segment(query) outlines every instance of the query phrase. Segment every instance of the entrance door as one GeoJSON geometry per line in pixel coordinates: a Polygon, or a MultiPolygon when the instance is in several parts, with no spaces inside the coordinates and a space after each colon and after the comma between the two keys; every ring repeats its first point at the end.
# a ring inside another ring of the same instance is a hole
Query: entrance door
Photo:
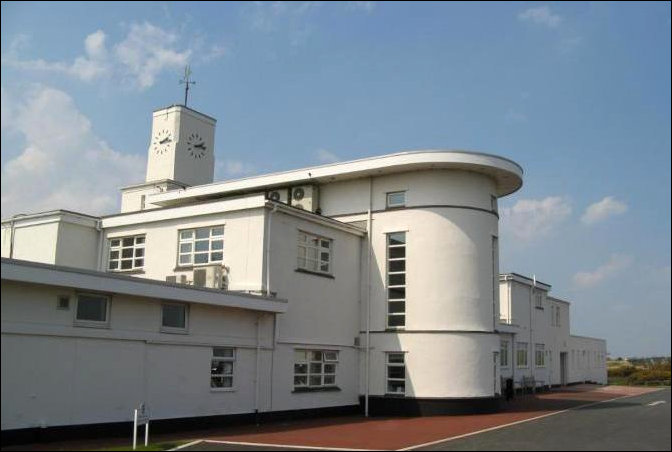
{"type": "Polygon", "coordinates": [[[499,356],[499,352],[493,352],[493,362],[494,388],[494,392],[495,396],[501,395],[501,384],[499,356]]]}
{"type": "Polygon", "coordinates": [[[567,352],[561,352],[560,355],[560,373],[561,385],[563,386],[567,385],[567,352]]]}

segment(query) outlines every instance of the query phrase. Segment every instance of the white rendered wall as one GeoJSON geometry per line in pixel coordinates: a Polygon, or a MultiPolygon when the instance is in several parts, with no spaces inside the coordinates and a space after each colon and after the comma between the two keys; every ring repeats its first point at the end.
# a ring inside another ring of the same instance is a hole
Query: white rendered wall
{"type": "MultiPolygon", "coordinates": [[[[23,260],[45,263],[55,263],[58,237],[58,230],[59,226],[57,222],[49,222],[51,223],[33,225],[24,227],[15,227],[14,232],[13,258],[23,260]]],[[[2,257],[9,257],[8,249],[7,254],[2,257]]]]}
{"type": "Polygon", "coordinates": [[[263,258],[264,216],[262,208],[170,219],[105,228],[105,243],[103,257],[106,267],[109,253],[109,239],[119,237],[142,234],[146,235],[144,273],[137,276],[164,281],[167,275],[186,274],[191,281],[191,266],[187,266],[182,269],[178,268],[178,238],[179,230],[202,227],[224,225],[224,265],[229,268],[229,290],[240,290],[261,291],[263,282],[263,258]]]}
{"type": "MultiPolygon", "coordinates": [[[[141,299],[124,296],[114,296],[111,301],[110,328],[85,328],[73,326],[74,308],[74,290],[2,281],[2,429],[125,421],[131,420],[132,410],[145,400],[154,419],[178,417],[249,413],[254,411],[254,380],[256,361],[256,313],[235,309],[218,308],[192,304],[189,308],[189,335],[160,333],[160,300],[141,299]],[[236,348],[233,391],[216,392],[210,389],[210,362],[213,346],[231,346],[236,348]],[[56,309],[56,295],[72,295],[70,311],[56,309]]],[[[264,349],[260,358],[260,409],[269,409],[270,351],[272,332],[272,315],[263,315],[260,324],[261,345],[264,349]]]]}
{"type": "Polygon", "coordinates": [[[93,227],[85,226],[66,222],[62,222],[59,228],[55,265],[96,270],[97,268],[100,232],[93,227]]]}
{"type": "Polygon", "coordinates": [[[270,290],[289,302],[287,313],[278,315],[278,347],[274,358],[273,409],[277,410],[314,408],[331,406],[354,405],[358,403],[358,352],[353,343],[358,335],[360,271],[359,265],[361,238],[356,235],[279,212],[271,213],[267,210],[266,215],[272,217],[270,221],[271,238],[270,255],[270,290]],[[322,350],[337,350],[339,354],[336,381],[339,391],[293,393],[294,353],[295,348],[322,350]],[[298,239],[299,230],[332,239],[332,278],[297,271],[298,239]]]}

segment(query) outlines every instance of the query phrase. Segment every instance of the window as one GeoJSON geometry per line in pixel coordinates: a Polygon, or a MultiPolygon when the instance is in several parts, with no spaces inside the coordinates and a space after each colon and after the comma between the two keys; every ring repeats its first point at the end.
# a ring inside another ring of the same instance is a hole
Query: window
{"type": "Polygon", "coordinates": [[[336,385],[336,368],[338,361],[338,351],[306,350],[295,350],[294,367],[294,388],[310,388],[333,387],[336,385]]]}
{"type": "Polygon", "coordinates": [[[509,345],[508,347],[509,342],[505,340],[501,340],[500,351],[500,367],[508,367],[508,353],[509,345]]]}
{"type": "Polygon", "coordinates": [[[535,366],[538,367],[544,367],[545,365],[545,348],[544,344],[535,344],[535,366]]]}
{"type": "Polygon", "coordinates": [[[560,327],[561,326],[560,321],[560,312],[561,314],[560,307],[558,306],[556,306],[556,326],[560,327]]]}
{"type": "Polygon", "coordinates": [[[62,310],[69,310],[70,297],[66,295],[61,295],[57,297],[57,309],[62,310]]]}
{"type": "Polygon", "coordinates": [[[331,258],[333,245],[332,240],[305,232],[299,230],[298,243],[298,249],[297,268],[308,271],[331,274],[332,270],[331,258]]]}
{"type": "Polygon", "coordinates": [[[196,265],[214,263],[221,263],[223,260],[223,242],[224,226],[215,226],[184,230],[179,231],[179,247],[178,252],[179,256],[178,261],[179,265],[196,265]]]}
{"type": "Polygon", "coordinates": [[[235,352],[233,348],[223,347],[214,347],[211,360],[211,381],[210,385],[212,389],[229,389],[233,388],[233,378],[235,358],[235,352]]]}
{"type": "Polygon", "coordinates": [[[187,328],[187,323],[188,307],[186,304],[172,303],[164,303],[162,306],[162,330],[168,332],[186,332],[187,328]]]}
{"type": "Polygon", "coordinates": [[[491,211],[497,213],[498,211],[498,201],[496,196],[492,195],[491,196],[491,211]]]}
{"type": "Polygon", "coordinates": [[[108,321],[109,302],[109,298],[106,296],[90,294],[81,294],[77,296],[77,307],[75,320],[77,324],[99,326],[106,325],[108,321]]]}
{"type": "Polygon", "coordinates": [[[401,328],[405,326],[406,283],[406,232],[396,232],[387,235],[387,324],[387,328],[401,328]]]}
{"type": "Polygon", "coordinates": [[[109,252],[108,269],[111,271],[127,271],[141,269],[144,267],[145,248],[145,235],[138,235],[136,236],[122,237],[109,240],[109,252]]]}
{"type": "Polygon", "coordinates": [[[528,367],[528,343],[524,342],[517,342],[516,345],[517,367],[528,367]]]}
{"type": "Polygon", "coordinates": [[[387,193],[387,197],[386,204],[387,208],[403,207],[406,203],[406,194],[403,190],[399,192],[393,192],[387,193]]]}
{"type": "Polygon", "coordinates": [[[542,294],[540,293],[535,293],[535,308],[543,310],[542,298],[542,294]]]}
{"type": "Polygon", "coordinates": [[[387,371],[386,378],[387,376],[386,392],[389,394],[394,394],[405,395],[405,358],[404,353],[387,353],[387,371]]]}

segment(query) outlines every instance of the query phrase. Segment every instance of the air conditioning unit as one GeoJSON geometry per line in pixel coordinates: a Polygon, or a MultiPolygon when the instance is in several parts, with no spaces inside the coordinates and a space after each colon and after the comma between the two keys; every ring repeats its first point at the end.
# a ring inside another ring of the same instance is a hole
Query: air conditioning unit
{"type": "Polygon", "coordinates": [[[219,289],[226,289],[226,282],[225,278],[226,274],[225,269],[220,265],[216,265],[214,266],[206,266],[194,269],[193,272],[193,286],[219,289]]]}
{"type": "Polygon", "coordinates": [[[179,275],[170,275],[166,276],[166,282],[172,283],[175,284],[188,284],[187,275],[185,274],[181,274],[179,275]]]}
{"type": "Polygon", "coordinates": [[[313,212],[319,207],[318,188],[316,185],[307,185],[305,186],[299,186],[291,188],[291,206],[313,212]]]}
{"type": "Polygon", "coordinates": [[[269,190],[266,194],[266,198],[273,201],[280,202],[285,204],[289,204],[289,189],[285,188],[274,190],[269,190]]]}

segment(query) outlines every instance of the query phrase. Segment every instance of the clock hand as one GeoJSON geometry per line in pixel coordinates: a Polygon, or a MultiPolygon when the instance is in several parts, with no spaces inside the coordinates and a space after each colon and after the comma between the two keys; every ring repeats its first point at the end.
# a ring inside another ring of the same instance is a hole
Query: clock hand
{"type": "Polygon", "coordinates": [[[172,140],[168,137],[164,139],[159,142],[159,144],[163,144],[171,141],[172,140]]]}
{"type": "Polygon", "coordinates": [[[197,148],[205,150],[205,145],[204,143],[200,143],[195,145],[194,144],[194,148],[197,148]]]}

